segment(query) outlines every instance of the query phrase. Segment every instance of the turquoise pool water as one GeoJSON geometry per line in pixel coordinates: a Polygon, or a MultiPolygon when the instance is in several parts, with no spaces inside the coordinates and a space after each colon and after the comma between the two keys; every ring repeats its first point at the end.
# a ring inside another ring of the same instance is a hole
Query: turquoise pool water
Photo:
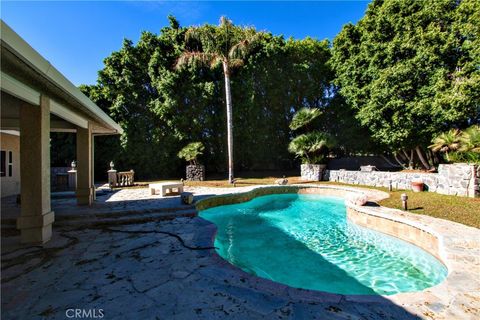
{"type": "Polygon", "coordinates": [[[218,229],[215,241],[215,245],[220,256],[249,273],[294,287],[343,294],[377,294],[388,295],[404,292],[419,291],[439,283],[447,276],[447,270],[444,265],[427,252],[414,245],[376,231],[361,227],[347,221],[344,201],[340,198],[315,195],[279,194],[258,197],[250,201],[239,204],[219,206],[201,211],[200,216],[214,223],[218,229]]]}

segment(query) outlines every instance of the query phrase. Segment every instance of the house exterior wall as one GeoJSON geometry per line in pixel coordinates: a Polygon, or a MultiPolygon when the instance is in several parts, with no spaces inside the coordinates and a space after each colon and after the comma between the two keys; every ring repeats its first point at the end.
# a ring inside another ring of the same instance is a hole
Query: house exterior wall
{"type": "Polygon", "coordinates": [[[6,151],[6,167],[7,171],[5,176],[0,177],[1,183],[1,197],[4,197],[19,194],[20,192],[20,137],[17,135],[8,134],[4,133],[0,133],[0,148],[2,151],[6,151]],[[8,169],[9,156],[7,152],[11,151],[13,156],[12,163],[12,176],[9,176],[8,169]]]}

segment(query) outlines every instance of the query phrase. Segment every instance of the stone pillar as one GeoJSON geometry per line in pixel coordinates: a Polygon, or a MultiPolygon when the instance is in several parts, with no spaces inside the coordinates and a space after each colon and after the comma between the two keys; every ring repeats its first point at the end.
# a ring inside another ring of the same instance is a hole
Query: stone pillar
{"type": "Polygon", "coordinates": [[[78,205],[90,205],[93,203],[94,197],[93,174],[93,155],[92,151],[93,147],[93,140],[91,124],[90,123],[87,129],[78,127],[77,130],[77,137],[76,141],[77,145],[77,188],[76,193],[78,205]]]}
{"type": "Polygon", "coordinates": [[[44,243],[51,239],[52,231],[52,224],[54,221],[54,213],[51,209],[50,189],[51,187],[50,174],[50,99],[46,96],[42,95],[40,99],[40,106],[21,105],[20,110],[20,165],[21,187],[21,214],[17,221],[17,228],[21,230],[21,243],[44,243]]]}
{"type": "Polygon", "coordinates": [[[108,170],[108,181],[110,188],[118,186],[117,185],[117,170],[116,170],[112,168],[111,170],[108,170]]]}
{"type": "Polygon", "coordinates": [[[77,170],[72,168],[72,169],[68,171],[68,189],[71,190],[76,190],[77,186],[76,182],[76,178],[77,170]]]}
{"type": "Polygon", "coordinates": [[[68,172],[68,189],[71,190],[76,190],[77,186],[77,179],[76,175],[77,175],[76,165],[76,161],[72,161],[71,171],[70,169],[68,172]]]}
{"type": "Polygon", "coordinates": [[[471,169],[471,176],[469,184],[469,187],[467,191],[469,197],[476,197],[474,198],[480,197],[480,165],[472,165],[474,164],[470,165],[471,169]]]}
{"type": "Polygon", "coordinates": [[[301,179],[304,181],[322,181],[323,178],[323,174],[326,168],[326,164],[301,164],[301,179]]]}

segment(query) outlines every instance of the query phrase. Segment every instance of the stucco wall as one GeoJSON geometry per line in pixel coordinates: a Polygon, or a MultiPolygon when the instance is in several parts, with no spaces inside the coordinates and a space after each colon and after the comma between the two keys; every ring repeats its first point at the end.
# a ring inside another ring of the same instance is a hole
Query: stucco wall
{"type": "Polygon", "coordinates": [[[438,173],[393,172],[375,171],[370,172],[337,170],[327,170],[324,176],[324,180],[369,186],[388,187],[391,183],[392,189],[403,189],[407,190],[411,189],[411,184],[412,180],[420,180],[424,182],[426,191],[435,192],[442,194],[475,197],[480,197],[480,192],[479,188],[480,182],[480,165],[458,164],[444,164],[439,166],[438,173]]]}
{"type": "Polygon", "coordinates": [[[20,147],[20,137],[18,136],[4,133],[0,133],[0,147],[2,151],[6,151],[7,163],[7,172],[6,176],[0,177],[1,183],[1,197],[3,197],[18,194],[20,193],[20,155],[19,151],[20,147]],[[12,177],[8,176],[8,152],[12,151],[13,158],[12,177]]]}

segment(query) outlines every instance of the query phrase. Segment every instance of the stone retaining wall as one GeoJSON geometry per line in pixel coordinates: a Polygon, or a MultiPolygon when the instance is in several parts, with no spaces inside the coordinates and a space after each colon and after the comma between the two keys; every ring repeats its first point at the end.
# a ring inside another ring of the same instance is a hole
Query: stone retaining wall
{"type": "Polygon", "coordinates": [[[324,180],[338,182],[361,185],[381,187],[389,187],[390,184],[393,189],[403,189],[410,190],[412,181],[420,180],[424,182],[426,191],[449,195],[465,196],[472,197],[480,197],[480,165],[460,164],[440,164],[437,173],[394,172],[374,171],[370,172],[338,170],[326,170],[324,176],[324,180]]]}

